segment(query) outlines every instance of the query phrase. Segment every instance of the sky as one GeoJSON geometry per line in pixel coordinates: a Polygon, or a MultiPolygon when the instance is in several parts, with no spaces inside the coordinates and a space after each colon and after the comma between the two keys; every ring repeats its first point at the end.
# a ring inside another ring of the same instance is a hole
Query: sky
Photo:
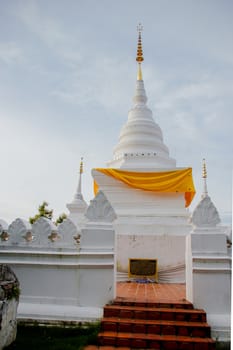
{"type": "Polygon", "coordinates": [[[207,183],[209,194],[222,217],[230,216],[232,208],[232,157],[233,143],[232,139],[233,121],[233,23],[232,19],[233,5],[232,0],[148,0],[144,1],[132,0],[0,0],[0,162],[1,166],[0,183],[0,218],[10,223],[18,217],[26,219],[35,214],[39,205],[45,200],[54,211],[55,220],[62,212],[69,213],[65,205],[71,202],[77,188],[80,158],[84,157],[84,172],[82,178],[82,192],[87,203],[93,198],[91,168],[106,167],[106,163],[111,159],[121,128],[125,124],[135,90],[136,70],[137,25],[140,21],[143,26],[142,38],[144,55],[143,76],[148,99],[148,107],[152,110],[154,119],[162,129],[164,142],[168,147],[171,157],[176,159],[178,167],[192,167],[195,186],[197,192],[190,210],[194,208],[200,200],[202,191],[202,158],[206,159],[208,176],[207,183]]]}

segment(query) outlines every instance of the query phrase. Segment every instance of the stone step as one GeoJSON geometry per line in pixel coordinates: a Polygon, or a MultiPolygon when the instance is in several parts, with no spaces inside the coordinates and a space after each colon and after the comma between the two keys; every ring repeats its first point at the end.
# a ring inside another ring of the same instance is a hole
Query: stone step
{"type": "Polygon", "coordinates": [[[185,300],[180,302],[174,301],[162,301],[158,302],[146,301],[141,301],[135,300],[134,302],[131,298],[131,300],[127,300],[126,298],[121,298],[117,297],[111,305],[130,306],[143,307],[147,307],[152,308],[150,307],[161,308],[172,308],[189,309],[193,309],[193,304],[190,302],[185,300]]]}
{"type": "Polygon", "coordinates": [[[104,317],[114,317],[132,319],[157,320],[175,320],[180,321],[201,322],[206,322],[206,314],[204,310],[190,309],[162,307],[146,307],[140,306],[120,305],[116,305],[106,305],[104,308],[104,317]]]}
{"type": "Polygon", "coordinates": [[[101,347],[102,346],[128,347],[132,349],[145,349],[168,350],[211,350],[215,349],[215,343],[212,339],[208,338],[191,337],[170,335],[159,335],[155,334],[133,333],[109,332],[100,332],[98,336],[101,347]]]}
{"type": "Polygon", "coordinates": [[[108,331],[132,333],[140,333],[151,334],[168,335],[187,336],[198,337],[210,337],[210,326],[205,322],[188,322],[182,321],[152,320],[133,319],[113,318],[108,317],[102,319],[101,324],[101,331],[108,331]]]}
{"type": "Polygon", "coordinates": [[[132,350],[128,347],[119,347],[105,346],[89,345],[85,347],[84,350],[99,350],[97,349],[102,350],[132,350]]]}
{"type": "Polygon", "coordinates": [[[154,302],[153,300],[149,302],[141,300],[128,300],[121,298],[116,298],[111,305],[104,306],[104,316],[101,323],[101,331],[98,336],[100,346],[119,347],[127,347],[131,349],[183,350],[211,350],[215,349],[215,343],[210,337],[210,327],[206,321],[206,312],[203,310],[194,309],[192,304],[184,300],[178,302],[171,300],[154,302]]]}

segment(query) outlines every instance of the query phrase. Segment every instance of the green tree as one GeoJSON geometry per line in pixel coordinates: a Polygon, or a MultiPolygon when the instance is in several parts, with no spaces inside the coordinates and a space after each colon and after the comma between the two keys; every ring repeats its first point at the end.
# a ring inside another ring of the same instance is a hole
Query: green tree
{"type": "Polygon", "coordinates": [[[45,201],[38,207],[38,212],[34,217],[30,217],[29,220],[30,223],[32,224],[36,221],[41,217],[45,217],[51,220],[53,216],[53,210],[49,210],[48,207],[49,204],[45,201]]]}
{"type": "MultiPolygon", "coordinates": [[[[53,216],[53,210],[49,210],[48,207],[49,204],[45,201],[38,207],[38,212],[34,217],[30,217],[29,220],[30,223],[32,224],[36,221],[41,217],[45,217],[51,220],[52,220],[53,216]]],[[[63,213],[59,215],[59,216],[55,222],[56,225],[61,224],[67,217],[68,216],[64,213],[63,213]]]]}
{"type": "Polygon", "coordinates": [[[55,223],[57,225],[62,223],[67,217],[68,216],[64,213],[62,213],[58,218],[55,223]]]}

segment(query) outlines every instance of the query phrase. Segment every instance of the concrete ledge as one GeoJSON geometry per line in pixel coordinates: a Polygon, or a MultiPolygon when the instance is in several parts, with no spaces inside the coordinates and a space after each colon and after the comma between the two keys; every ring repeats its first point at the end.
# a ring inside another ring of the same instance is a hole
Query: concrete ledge
{"type": "Polygon", "coordinates": [[[231,338],[231,318],[230,314],[207,314],[207,321],[211,327],[211,335],[216,341],[223,342],[229,342],[231,338]]]}
{"type": "Polygon", "coordinates": [[[99,320],[103,315],[103,309],[95,307],[82,307],[78,306],[49,304],[31,303],[19,303],[17,318],[18,321],[21,322],[36,323],[34,322],[50,324],[68,323],[91,322],[95,322],[99,320]]]}

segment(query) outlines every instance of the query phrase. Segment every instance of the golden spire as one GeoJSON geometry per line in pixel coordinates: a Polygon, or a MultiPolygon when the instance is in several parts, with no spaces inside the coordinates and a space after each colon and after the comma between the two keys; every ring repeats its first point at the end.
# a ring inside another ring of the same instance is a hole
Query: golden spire
{"type": "Polygon", "coordinates": [[[80,166],[80,172],[78,173],[82,174],[83,172],[83,157],[81,157],[80,166]]]}
{"type": "Polygon", "coordinates": [[[137,27],[138,33],[138,37],[137,54],[136,60],[138,63],[138,69],[137,80],[143,80],[142,75],[141,67],[141,63],[142,63],[144,59],[143,56],[142,44],[141,33],[143,29],[143,27],[140,22],[138,26],[137,27]]]}
{"type": "Polygon", "coordinates": [[[202,166],[202,178],[206,179],[207,177],[206,163],[204,158],[203,157],[202,166]]]}
{"type": "Polygon", "coordinates": [[[202,198],[206,197],[208,195],[207,184],[207,172],[205,159],[203,157],[202,164],[202,171],[203,185],[203,189],[202,198]]]}

